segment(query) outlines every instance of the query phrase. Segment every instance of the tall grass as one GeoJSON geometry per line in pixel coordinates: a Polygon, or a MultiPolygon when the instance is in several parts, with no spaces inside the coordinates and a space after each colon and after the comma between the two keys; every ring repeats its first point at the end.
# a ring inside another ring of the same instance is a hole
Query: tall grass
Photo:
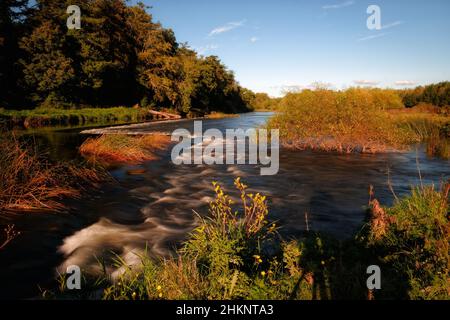
{"type": "Polygon", "coordinates": [[[437,156],[441,158],[448,159],[450,158],[450,136],[447,129],[450,122],[449,118],[441,115],[422,113],[404,113],[404,114],[396,114],[394,120],[396,124],[404,133],[404,134],[411,143],[415,143],[422,142],[426,143],[426,151],[429,156],[437,156]]]}
{"type": "Polygon", "coordinates": [[[91,162],[107,166],[127,163],[130,164],[135,164],[156,159],[157,157],[156,152],[165,148],[170,142],[170,137],[163,135],[142,135],[138,136],[134,135],[118,134],[109,134],[87,139],[80,147],[80,153],[91,162]]]}
{"type": "Polygon", "coordinates": [[[390,208],[381,208],[376,201],[371,203],[371,209],[372,215],[370,223],[360,240],[368,247],[372,255],[378,258],[379,264],[383,272],[385,288],[380,291],[380,297],[394,297],[414,299],[450,299],[450,232],[449,209],[448,201],[450,185],[444,184],[439,191],[433,186],[421,186],[412,188],[411,195],[399,200],[390,208]]]}
{"type": "Polygon", "coordinates": [[[65,208],[61,200],[68,197],[75,198],[79,197],[83,189],[86,185],[91,185],[106,179],[106,174],[98,169],[84,167],[71,163],[54,163],[47,160],[43,154],[40,154],[30,146],[20,142],[13,136],[4,132],[0,137],[0,147],[2,151],[0,154],[0,210],[16,210],[20,211],[29,210],[59,210],[65,208]]]}

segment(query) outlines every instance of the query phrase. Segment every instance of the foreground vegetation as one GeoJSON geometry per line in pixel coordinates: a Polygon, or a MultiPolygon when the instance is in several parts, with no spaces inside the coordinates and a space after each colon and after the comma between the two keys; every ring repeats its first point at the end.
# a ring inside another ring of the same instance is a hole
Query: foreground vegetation
{"type": "Polygon", "coordinates": [[[269,123],[269,127],[280,129],[280,137],[283,145],[290,148],[303,149],[318,149],[327,151],[350,152],[376,152],[405,149],[412,143],[422,142],[432,138],[445,138],[446,133],[444,129],[450,120],[443,115],[413,110],[418,112],[405,112],[401,99],[395,92],[388,90],[354,88],[344,91],[333,91],[325,89],[308,90],[298,93],[290,93],[279,102],[280,111],[269,123]]]}
{"type": "Polygon", "coordinates": [[[80,147],[80,153],[92,163],[99,164],[106,167],[114,165],[125,164],[136,164],[146,161],[155,160],[157,156],[155,152],[164,148],[170,143],[170,137],[163,135],[139,135],[113,134],[109,134],[87,139],[80,147]]]}
{"type": "Polygon", "coordinates": [[[17,211],[33,211],[40,210],[57,211],[65,208],[62,200],[66,198],[77,198],[81,196],[86,187],[91,186],[108,178],[107,174],[102,170],[72,162],[61,162],[57,163],[49,161],[45,156],[8,133],[0,133],[0,147],[2,151],[0,155],[0,212],[8,210],[17,211]]]}
{"type": "MultiPolygon", "coordinates": [[[[160,260],[151,259],[145,252],[140,255],[141,264],[130,266],[118,256],[116,260],[116,268],[121,271],[115,278],[105,277],[85,284],[93,291],[87,290],[81,295],[85,298],[100,297],[91,293],[101,291],[103,299],[313,299],[450,299],[449,272],[450,261],[449,252],[450,228],[448,212],[448,184],[438,191],[432,186],[414,187],[410,195],[400,199],[391,208],[384,208],[374,199],[370,199],[367,222],[359,233],[351,240],[341,241],[308,231],[302,240],[283,240],[279,234],[277,224],[269,222],[267,200],[263,195],[248,193],[246,185],[236,178],[235,185],[240,193],[241,208],[214,182],[216,198],[210,205],[209,215],[205,217],[198,216],[199,225],[189,236],[175,258],[160,260]],[[369,265],[379,265],[382,273],[382,290],[369,291],[366,282],[368,276],[366,270],[369,265]]],[[[63,290],[55,296],[46,292],[45,297],[73,296],[63,290]]]]}

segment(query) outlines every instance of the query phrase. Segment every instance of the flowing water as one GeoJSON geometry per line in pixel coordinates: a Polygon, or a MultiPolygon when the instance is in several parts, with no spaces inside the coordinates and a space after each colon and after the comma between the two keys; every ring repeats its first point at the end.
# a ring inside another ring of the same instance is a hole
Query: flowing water
{"type": "MultiPolygon", "coordinates": [[[[233,180],[240,176],[253,192],[259,192],[269,197],[270,219],[278,220],[283,238],[302,236],[306,229],[330,233],[339,238],[351,237],[360,227],[365,217],[369,186],[374,185],[376,197],[385,205],[392,204],[393,196],[388,186],[388,179],[398,196],[408,192],[412,184],[420,183],[419,174],[423,183],[439,183],[450,177],[450,161],[426,157],[422,145],[406,153],[393,153],[373,155],[345,155],[307,151],[296,151],[280,150],[280,169],[278,174],[273,176],[260,176],[260,167],[256,165],[173,165],[170,156],[170,148],[160,154],[160,159],[137,166],[126,166],[110,171],[118,182],[94,191],[82,201],[67,201],[72,209],[65,213],[51,214],[9,214],[0,216],[0,225],[14,224],[22,234],[0,253],[0,298],[35,297],[39,295],[39,287],[44,288],[54,285],[53,280],[58,270],[63,271],[66,266],[75,264],[86,270],[100,271],[100,261],[110,262],[113,254],[118,254],[131,264],[138,260],[136,253],[145,251],[154,256],[169,255],[195,225],[195,212],[206,215],[209,201],[215,197],[210,183],[217,181],[234,196],[238,196],[233,187],[233,180]],[[131,169],[144,171],[139,175],[129,175],[131,169]],[[309,213],[306,227],[305,212],[309,213]]],[[[50,157],[69,159],[77,156],[77,147],[86,137],[75,131],[67,132],[62,131],[36,135],[35,139],[41,144],[49,146],[50,157]]],[[[271,113],[249,113],[237,118],[203,120],[203,129],[216,128],[222,130],[240,128],[254,128],[264,125],[271,113]]],[[[174,122],[155,123],[121,130],[143,133],[155,131],[169,132],[180,127],[192,130],[193,124],[192,119],[174,122]]]]}

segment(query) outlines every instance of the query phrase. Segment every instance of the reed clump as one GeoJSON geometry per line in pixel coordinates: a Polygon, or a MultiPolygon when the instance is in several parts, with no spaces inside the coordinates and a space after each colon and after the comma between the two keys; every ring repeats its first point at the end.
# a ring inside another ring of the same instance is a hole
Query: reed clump
{"type": "Polygon", "coordinates": [[[148,161],[158,159],[156,152],[165,148],[170,142],[170,137],[163,135],[137,135],[115,134],[108,134],[93,138],[89,138],[80,146],[80,153],[91,162],[98,163],[105,166],[121,164],[136,164],[148,161]]]}
{"type": "Polygon", "coordinates": [[[79,198],[86,187],[107,179],[107,174],[101,170],[66,162],[51,162],[31,146],[21,142],[11,134],[4,133],[0,138],[0,146],[2,151],[0,155],[0,211],[8,210],[19,211],[31,211],[42,210],[57,211],[65,208],[62,199],[67,198],[79,198]]]}

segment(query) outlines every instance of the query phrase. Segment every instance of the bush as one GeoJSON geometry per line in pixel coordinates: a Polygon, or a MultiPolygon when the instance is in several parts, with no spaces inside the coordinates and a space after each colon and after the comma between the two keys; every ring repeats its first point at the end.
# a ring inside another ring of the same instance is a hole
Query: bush
{"type": "Polygon", "coordinates": [[[352,89],[342,92],[319,89],[314,91],[306,90],[300,93],[290,93],[281,102],[281,113],[275,116],[269,123],[270,128],[280,128],[280,136],[282,144],[287,147],[302,149],[309,148],[329,151],[350,152],[374,152],[403,147],[405,140],[403,133],[393,122],[391,116],[383,109],[388,109],[397,104],[397,98],[390,104],[384,100],[390,101],[390,95],[384,97],[378,90],[352,89]]]}

